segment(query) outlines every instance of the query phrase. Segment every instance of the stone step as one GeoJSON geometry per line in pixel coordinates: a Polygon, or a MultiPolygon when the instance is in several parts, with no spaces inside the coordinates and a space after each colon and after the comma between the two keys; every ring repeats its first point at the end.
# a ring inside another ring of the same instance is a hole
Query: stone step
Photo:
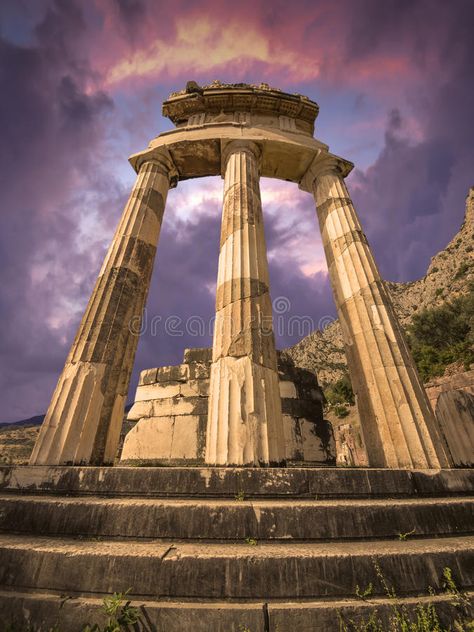
{"type": "Polygon", "coordinates": [[[376,580],[375,559],[388,583],[395,585],[400,595],[425,593],[428,586],[440,589],[443,567],[451,568],[460,588],[468,589],[474,587],[474,536],[396,541],[310,543],[287,542],[253,544],[244,542],[239,544],[165,541],[105,541],[23,536],[0,535],[0,588],[14,590],[58,591],[62,595],[123,592],[129,590],[131,595],[142,598],[268,600],[318,599],[352,597],[357,584],[364,587],[376,580]]]}
{"type": "Polygon", "coordinates": [[[474,488],[474,469],[428,470],[399,470],[352,468],[217,468],[195,467],[103,467],[5,466],[0,468],[0,490],[4,492],[79,495],[162,497],[211,497],[233,498],[239,494],[249,498],[269,497],[278,498],[325,498],[437,496],[457,494],[471,495],[474,488]]]}
{"type": "MultiPolygon", "coordinates": [[[[386,598],[375,598],[368,601],[348,598],[343,600],[243,602],[215,601],[173,601],[142,599],[132,600],[131,606],[138,608],[145,629],[157,632],[249,632],[313,632],[317,631],[340,632],[338,613],[345,619],[367,618],[374,609],[384,621],[392,611],[394,601],[386,598]]],[[[0,590],[0,609],[6,629],[58,629],[65,632],[81,630],[85,624],[103,626],[106,618],[103,611],[103,602],[99,597],[67,596],[41,592],[12,592],[0,590]]],[[[433,602],[439,614],[451,623],[455,610],[451,603],[453,597],[442,594],[434,596],[401,597],[397,605],[413,612],[419,602],[425,606],[433,602]]],[[[474,593],[469,593],[469,597],[473,597],[474,593]]]]}
{"type": "Polygon", "coordinates": [[[257,500],[125,498],[27,496],[11,494],[0,496],[0,532],[92,537],[194,539],[244,540],[249,537],[258,540],[293,539],[297,540],[395,538],[410,531],[410,537],[456,535],[474,533],[474,497],[387,499],[314,500],[266,499],[257,500]]]}

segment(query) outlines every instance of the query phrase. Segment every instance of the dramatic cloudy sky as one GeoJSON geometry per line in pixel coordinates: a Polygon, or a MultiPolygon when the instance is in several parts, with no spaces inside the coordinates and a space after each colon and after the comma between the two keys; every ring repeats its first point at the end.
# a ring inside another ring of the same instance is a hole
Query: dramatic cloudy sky
{"type": "MultiPolygon", "coordinates": [[[[1,205],[0,242],[0,421],[13,420],[44,412],[134,177],[126,156],[145,147],[151,138],[171,126],[161,115],[161,101],[191,79],[204,84],[217,78],[227,82],[262,82],[310,96],[320,104],[316,135],[357,165],[348,183],[384,276],[391,280],[411,280],[423,275],[431,256],[447,243],[462,222],[466,191],[474,182],[474,1],[462,0],[203,0],[0,0],[0,189],[1,205]]],[[[210,345],[208,330],[195,335],[182,330],[193,315],[207,321],[212,315],[216,274],[222,183],[220,178],[182,183],[169,196],[147,311],[148,325],[139,343],[136,370],[179,361],[184,347],[210,345]],[[163,323],[171,316],[176,335],[166,334],[163,323]]],[[[278,341],[280,348],[298,339],[283,327],[286,316],[306,316],[323,325],[335,315],[312,200],[291,184],[263,179],[262,186],[273,298],[288,311],[280,317],[278,341]]]]}

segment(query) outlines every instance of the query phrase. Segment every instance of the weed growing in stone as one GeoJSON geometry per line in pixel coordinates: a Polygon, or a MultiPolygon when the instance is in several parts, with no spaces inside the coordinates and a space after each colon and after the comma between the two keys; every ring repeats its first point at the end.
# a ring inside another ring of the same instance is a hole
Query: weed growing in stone
{"type": "Polygon", "coordinates": [[[357,583],[355,591],[356,596],[365,601],[372,595],[373,591],[373,586],[372,582],[363,590],[362,591],[357,583]]]}
{"type": "Polygon", "coordinates": [[[246,544],[253,546],[256,546],[258,544],[257,540],[253,538],[247,537],[245,540],[246,544]]]}
{"type": "Polygon", "coordinates": [[[411,531],[404,533],[400,533],[398,534],[399,540],[403,541],[407,539],[410,536],[415,534],[416,530],[414,527],[411,531]]]}
{"type": "Polygon", "coordinates": [[[125,593],[115,593],[110,597],[104,598],[103,603],[103,608],[104,612],[108,618],[104,626],[102,627],[95,623],[93,626],[87,625],[83,628],[83,632],[121,632],[136,624],[140,623],[141,619],[139,609],[132,606],[130,601],[123,602],[130,590],[129,588],[125,593]]]}
{"type": "Polygon", "coordinates": [[[241,502],[245,500],[245,494],[243,491],[239,491],[235,496],[235,500],[241,502]]]}
{"type": "MultiPolygon", "coordinates": [[[[129,588],[125,593],[115,593],[111,596],[103,599],[102,611],[107,617],[104,625],[100,625],[96,623],[92,625],[88,624],[82,626],[81,632],[128,632],[132,629],[146,630],[148,628],[144,624],[139,609],[132,606],[130,601],[125,601],[126,597],[130,590],[129,588]]],[[[23,625],[19,627],[12,623],[2,628],[2,632],[45,632],[45,628],[41,626],[37,627],[31,624],[23,625]]],[[[60,616],[57,622],[46,631],[48,632],[61,632],[60,616]]],[[[67,597],[62,599],[60,610],[69,598],[67,597]]]]}
{"type": "MultiPolygon", "coordinates": [[[[340,632],[474,632],[473,604],[467,595],[458,589],[452,575],[452,570],[446,567],[443,571],[443,587],[447,595],[451,597],[449,604],[453,610],[453,614],[449,622],[443,621],[443,616],[438,611],[435,604],[431,602],[419,602],[410,610],[399,599],[394,588],[389,585],[378,563],[373,559],[376,576],[389,600],[389,612],[383,618],[376,607],[368,615],[347,619],[338,611],[339,627],[340,632]]],[[[374,587],[370,584],[363,592],[358,585],[355,590],[357,597],[368,602],[374,587]]],[[[429,593],[432,597],[436,597],[434,591],[430,588],[429,593]]]]}

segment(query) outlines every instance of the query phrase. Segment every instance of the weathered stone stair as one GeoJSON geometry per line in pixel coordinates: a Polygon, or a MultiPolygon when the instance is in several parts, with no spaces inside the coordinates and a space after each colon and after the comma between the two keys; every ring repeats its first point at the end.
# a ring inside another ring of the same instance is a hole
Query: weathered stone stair
{"type": "Polygon", "coordinates": [[[1,469],[0,550],[0,611],[2,621],[13,622],[19,631],[31,623],[36,629],[47,630],[58,621],[61,630],[80,630],[85,623],[99,621],[102,595],[129,590],[133,602],[142,606],[147,629],[165,632],[188,630],[195,632],[284,632],[288,630],[338,630],[337,610],[349,614],[377,606],[383,611],[387,601],[380,586],[376,589],[373,603],[356,599],[354,587],[375,583],[374,559],[408,605],[429,592],[427,587],[440,588],[443,567],[450,566],[459,586],[470,591],[474,585],[474,470],[421,471],[317,468],[262,469],[170,468],[7,467],[1,469]]]}

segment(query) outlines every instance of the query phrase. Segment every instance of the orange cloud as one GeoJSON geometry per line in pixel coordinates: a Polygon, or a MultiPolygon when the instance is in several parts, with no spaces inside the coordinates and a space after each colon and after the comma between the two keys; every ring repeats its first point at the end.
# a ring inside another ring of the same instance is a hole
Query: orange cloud
{"type": "Polygon", "coordinates": [[[285,41],[271,42],[269,37],[251,24],[244,25],[236,21],[221,23],[210,18],[195,19],[189,16],[177,17],[175,41],[170,43],[159,39],[121,59],[108,70],[105,83],[109,86],[134,78],[152,78],[162,76],[176,76],[186,73],[208,73],[222,68],[228,64],[234,64],[233,75],[245,73],[249,66],[255,63],[269,65],[275,73],[291,76],[292,82],[313,80],[318,76],[320,69],[317,60],[287,46],[285,41]]]}

